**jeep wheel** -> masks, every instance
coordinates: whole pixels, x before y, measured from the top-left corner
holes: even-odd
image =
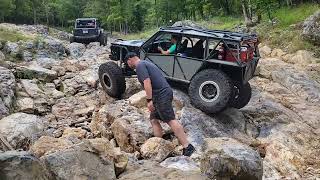
[[[228,103],[232,94],[232,84],[230,78],[223,72],[219,70],[211,69],[207,69],[202,71],[195,75],[190,84],[189,89],[189,94],[191,102],[195,107],[209,114],[221,112],[223,110],[228,106]]]
[[[238,109],[242,108],[248,104],[251,98],[252,92],[252,91],[251,87],[249,83],[247,83],[244,85],[243,85],[238,82],[234,82],[234,90],[233,97],[230,101],[229,104],[230,106]]]
[[[101,33],[103,34],[100,34],[99,38],[100,46],[105,46],[106,44],[106,38],[105,34]]]
[[[110,96],[116,98],[120,98],[121,96],[125,91],[126,87],[125,78],[123,74],[122,75],[122,71],[120,68],[116,63],[112,62],[108,62],[101,65],[100,64],[98,75],[99,73],[99,79],[102,86],[105,92]]]
[[[70,43],[76,42],[75,39],[74,35],[73,37],[72,35],[70,38]]]

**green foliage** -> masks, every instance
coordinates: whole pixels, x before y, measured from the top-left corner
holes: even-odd
[[[287,27],[293,24],[295,24],[304,20],[315,12],[315,11],[320,10],[320,5],[310,4],[304,4],[299,6],[293,7],[285,7],[281,8],[275,12],[275,16],[279,22],[280,23],[276,26],[283,27]]]
[[[0,39],[1,43],[2,41],[6,42],[7,41],[16,42],[22,40],[24,41],[29,39],[31,39],[27,37],[22,34],[15,31],[8,30],[3,28],[0,28]]]
[[[303,4],[292,8],[286,7],[280,8],[274,11],[274,19],[276,19],[276,23],[273,25],[270,24],[267,17],[267,14],[264,14],[264,19],[266,20],[257,26],[257,31],[259,35],[260,40],[268,44],[273,48],[280,48],[285,50],[290,53],[292,53],[298,50],[308,50],[316,53],[316,56],[320,57],[320,48],[306,41],[301,37],[301,33],[302,29],[301,29],[300,25],[305,19],[316,11],[320,9],[320,5],[308,4]]]
[[[218,16],[216,17],[210,18],[210,20],[206,21],[200,21],[199,24],[210,29],[227,30],[231,30],[237,26],[237,25],[242,24],[243,20],[242,18],[227,16]]]
[[[221,29],[227,29],[234,25],[246,13],[246,24],[248,20],[252,21],[255,16],[263,16],[272,21],[276,17],[284,17],[280,21],[285,26],[291,24],[295,21],[299,21],[314,9],[306,9],[302,12],[298,12],[295,16],[287,16],[285,15],[296,10],[295,6],[305,3],[318,1],[320,0],[173,0],[79,0],[0,0],[0,21],[29,24],[46,24],[52,26],[58,26],[64,29],[72,30],[75,18],[88,17],[95,17],[100,19],[104,28],[110,31],[115,31],[123,33],[135,33],[150,28],[171,25],[173,22],[187,19],[197,21],[212,21],[214,25],[208,25],[211,27]],[[215,23],[215,18],[234,17],[234,18],[219,19]],[[310,8],[307,4],[306,8]],[[281,7],[281,11],[277,10]]]

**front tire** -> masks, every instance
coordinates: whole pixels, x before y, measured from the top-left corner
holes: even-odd
[[[73,37],[72,35],[70,38],[70,43],[76,42],[75,39],[74,35]]]
[[[213,69],[207,69],[202,71],[195,75],[190,84],[189,89],[189,94],[191,102],[195,107],[205,112],[211,114],[217,113],[223,111],[227,107],[231,97],[232,93],[232,84],[230,78],[223,72],[219,70]]]
[[[234,82],[234,93],[233,97],[230,101],[229,105],[232,107],[239,109],[243,108],[245,106],[249,103],[250,100],[252,95],[252,91],[251,87],[249,83],[247,83],[243,85],[242,84],[238,82]]]
[[[100,34],[99,38],[100,46],[106,46],[106,38],[105,34],[101,33],[103,34]]]
[[[108,62],[101,65],[100,65],[98,73],[100,82],[105,92],[110,96],[116,98],[120,98],[123,93],[125,92],[126,88],[125,78],[120,67],[115,63],[113,62]]]

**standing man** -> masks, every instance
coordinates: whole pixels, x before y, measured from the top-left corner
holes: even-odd
[[[125,58],[130,68],[135,69],[138,77],[139,81],[144,88],[147,98],[147,106],[150,112],[150,119],[152,127],[154,132],[154,136],[159,137],[163,137],[163,130],[159,121],[160,120],[168,124],[183,147],[183,155],[187,156],[191,156],[195,149],[187,140],[187,136],[181,124],[175,118],[175,114],[172,105],[173,96],[173,92],[171,88],[165,78],[162,74],[160,69],[152,63],[144,60],[140,60],[136,53],[129,52]]]

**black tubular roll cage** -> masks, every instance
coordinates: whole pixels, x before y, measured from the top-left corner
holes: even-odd
[[[253,73],[255,70],[260,57],[259,53],[258,48],[252,47],[255,49],[253,61],[252,59],[250,62],[242,62],[240,59],[240,51],[241,43],[244,41],[248,42],[253,41],[257,42],[257,35],[251,35],[227,31],[215,30],[209,30],[193,28],[185,27],[176,27],[168,27],[162,28],[150,38],[145,42],[142,45],[139,50],[143,55],[142,59],[146,59],[150,55],[156,55],[153,53],[149,53],[145,51],[145,47],[150,44],[154,43],[158,36],[163,33],[168,33],[174,35],[183,36],[189,38],[199,38],[205,42],[204,53],[202,60],[198,58],[184,57],[183,58],[191,59],[194,61],[202,61],[202,67],[209,63],[216,64],[219,68],[223,65],[227,66],[231,66],[235,68],[242,68],[241,72],[243,76],[249,76],[244,78],[246,82],[250,79],[249,74],[245,75],[248,68],[244,67],[253,65]],[[235,46],[238,52],[237,51],[236,57],[232,52],[232,56],[235,58],[236,62],[231,62],[223,60],[220,60],[213,58],[217,52],[213,50],[209,54],[209,39],[218,40],[218,42],[213,49],[216,49],[220,43],[223,43],[225,48],[228,50],[232,49],[228,46],[231,45]],[[178,59],[179,55],[175,54],[174,57],[173,71],[171,76],[167,73],[160,67],[149,58],[148,59],[154,63],[157,67],[161,69],[164,74],[170,79],[184,82],[189,83],[190,81],[186,79],[186,76],[182,68]],[[177,79],[173,77],[175,70],[175,64],[177,63],[184,76],[185,80],[181,79]],[[120,59],[122,63],[123,52],[121,48],[124,48],[126,52],[129,52],[128,48],[120,44],[113,44],[113,46],[120,48]],[[171,55],[161,55],[164,56],[173,56]],[[247,44],[251,47],[250,43]],[[201,67],[197,71],[201,70]]]

